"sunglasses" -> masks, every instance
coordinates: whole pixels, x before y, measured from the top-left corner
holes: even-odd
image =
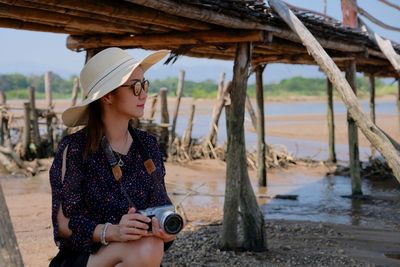
[[[135,96],[139,96],[140,95],[142,90],[146,93],[148,92],[149,88],[149,81],[147,80],[143,80],[143,81],[136,79],[131,81],[133,82],[130,84],[121,85],[120,87],[129,87],[132,89],[133,93]]]

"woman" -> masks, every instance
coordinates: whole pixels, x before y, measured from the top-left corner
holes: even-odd
[[[99,53],[87,62],[80,74],[80,82],[86,96],[82,103],[63,112],[62,118],[65,125],[71,127],[86,125],[86,127],[62,139],[50,170],[50,179],[52,191],[52,217],[55,241],[60,250],[56,257],[51,261],[50,266],[119,266],[160,266],[164,249],[168,248],[175,238],[161,229],[156,218],[151,219],[135,211],[171,203],[165,191],[164,177],[165,171],[161,154],[155,137],[143,131],[129,128],[129,119],[142,117],[149,84],[143,73],[154,64],[161,60],[169,51],[164,50],[153,53],[140,61],[136,61],[124,50],[117,48],[108,48]],[[151,163],[150,171],[145,162],[147,156]],[[110,163],[110,158],[116,160],[117,164]],[[148,231],[150,222],[153,230]]]

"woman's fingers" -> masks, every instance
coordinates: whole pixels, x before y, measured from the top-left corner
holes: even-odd
[[[132,220],[127,222],[128,227],[141,229],[146,230],[149,228],[149,225],[145,223],[135,220],[133,222]]]
[[[138,213],[129,213],[125,215],[123,216],[125,216],[129,219],[127,220],[136,220],[141,221],[145,223],[147,223],[151,222],[151,219],[148,217]]]

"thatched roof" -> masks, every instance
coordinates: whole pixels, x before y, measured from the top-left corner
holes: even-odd
[[[269,63],[316,64],[301,43],[299,39],[269,7],[252,0],[123,0],[116,1],[104,0],[37,0],[33,1],[21,0],[0,0],[0,27],[69,34],[67,41],[67,48],[77,51],[115,46],[126,48],[161,49],[172,49],[174,55],[184,54],[190,56],[232,60],[235,55],[236,42],[250,42],[254,44],[252,60],[254,64]],[[368,35],[357,30],[344,27],[336,20],[311,12],[294,10],[296,14],[317,38],[330,55],[341,68],[350,59],[356,59],[358,71],[376,75],[397,77],[395,70],[377,46],[369,39]],[[400,53],[400,46],[395,44],[395,49]]]

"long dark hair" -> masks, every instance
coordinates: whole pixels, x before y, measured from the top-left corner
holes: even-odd
[[[100,99],[93,102],[88,105],[88,122],[86,128],[86,138],[87,140],[85,148],[83,157],[86,159],[88,155],[96,152],[99,148],[101,141],[102,135],[103,137],[104,128],[102,120],[102,109]]]

